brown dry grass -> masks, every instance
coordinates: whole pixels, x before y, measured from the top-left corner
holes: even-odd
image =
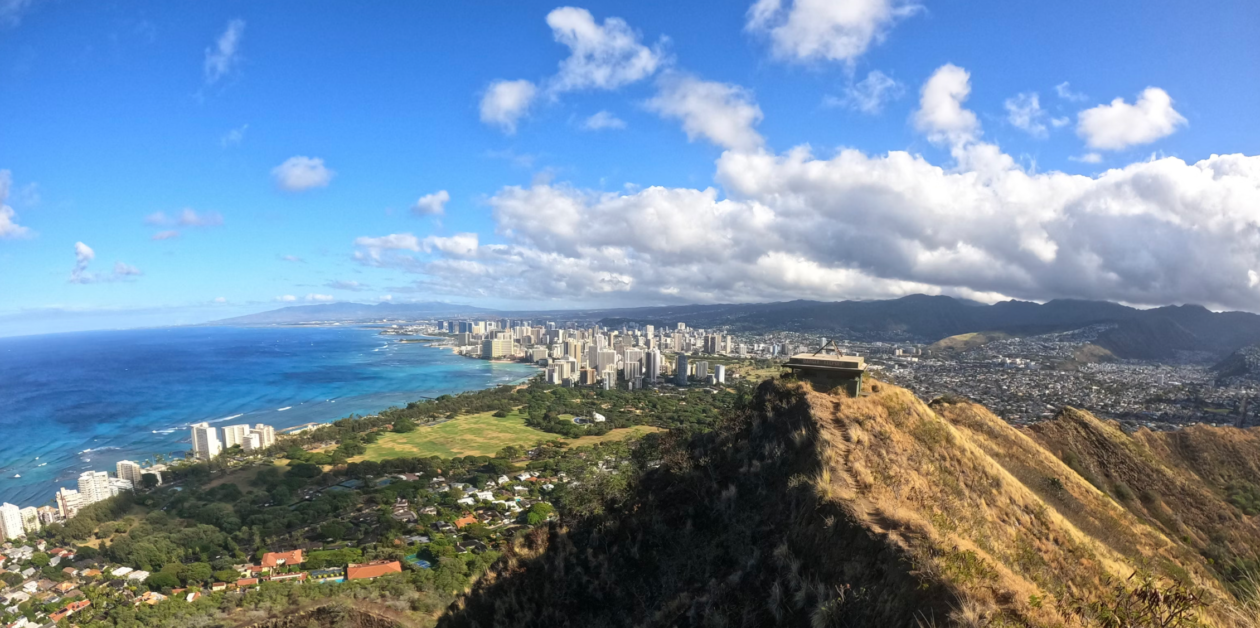
[[[968,403],[927,405],[903,389],[876,382],[857,399],[807,391],[808,401],[824,442],[818,446],[825,466],[812,480],[817,496],[841,505],[874,532],[915,558],[915,569],[950,586],[960,601],[953,623],[967,626],[983,617],[984,625],[1065,626],[1076,622],[1059,611],[1068,597],[1091,598],[1109,576],[1123,579],[1143,567],[1167,578],[1186,577],[1206,589],[1214,605],[1208,613],[1218,626],[1247,626],[1227,617],[1233,599],[1209,573],[1199,556],[1174,542],[1091,485],[1050,451],[980,406]],[[1037,604],[1036,599],[1061,602]]]

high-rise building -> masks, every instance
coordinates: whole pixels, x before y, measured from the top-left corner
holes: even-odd
[[[275,428],[271,426],[263,424],[256,424],[250,432],[259,435],[259,446],[264,449],[275,445],[276,441],[276,435]]]
[[[24,531],[28,534],[36,534],[42,527],[39,515],[39,510],[35,507],[27,507],[20,510],[21,519]]]
[[[82,505],[87,505],[105,500],[111,496],[110,479],[107,473],[102,471],[85,471],[78,477],[78,491]]]
[[[250,433],[250,426],[247,424],[234,425],[222,427],[223,435],[223,448],[226,449],[235,446],[243,446],[244,439]]]
[[[217,429],[205,422],[192,425],[192,450],[197,459],[204,460],[209,460],[219,455],[221,451],[221,445],[217,433]]]
[[[261,444],[262,440],[259,433],[251,431],[242,443],[242,449],[246,452],[253,452],[263,448]]]
[[[698,361],[695,365],[695,374],[698,379],[704,380],[709,373],[708,368],[709,365],[707,361]]]
[[[43,525],[47,525],[56,522],[59,517],[58,509],[48,506],[42,506],[37,508],[39,519]]]
[[[602,349],[595,352],[594,368],[601,373],[610,368],[615,368],[617,355],[615,350],[609,349]]]
[[[639,349],[626,349],[624,352],[623,370],[627,372],[627,378],[632,377],[628,374],[631,367],[632,363],[641,375],[643,371],[643,364],[645,352]]]
[[[6,541],[18,538],[25,537],[25,532],[22,523],[22,518],[20,510],[17,506],[9,503],[5,503],[0,506],[0,538]]]
[[[658,349],[652,349],[645,354],[645,376],[648,381],[652,383],[656,383],[660,377],[661,367],[661,355]]]
[[[725,365],[719,364],[714,366],[714,371],[715,379],[716,383],[723,384],[726,382],[726,370]]]
[[[687,355],[680,353],[677,358],[675,373],[675,383],[680,386],[686,386],[689,368]]]
[[[484,359],[497,359],[511,356],[514,352],[513,341],[508,335],[501,337],[483,340],[482,345],[481,357]]]
[[[132,482],[133,486],[142,486],[142,476],[144,472],[140,465],[132,461],[124,460],[117,463],[116,470],[118,478],[124,479]]]
[[[78,491],[73,489],[69,489],[61,487],[56,495],[56,501],[59,513],[62,519],[68,519],[74,517],[82,507],[86,504]]]

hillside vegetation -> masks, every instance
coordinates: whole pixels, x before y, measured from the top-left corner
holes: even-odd
[[[903,389],[873,382],[860,398],[814,392],[807,383],[763,383],[750,403],[705,435],[661,439],[658,468],[633,479],[626,491],[608,495],[600,507],[519,539],[440,623],[447,626],[1162,626],[1256,626],[1246,575],[1260,534],[1244,509],[1260,507],[1256,470],[1257,437],[1249,432],[1196,428],[1173,434],[1128,434],[1072,409],[1028,432],[1009,426],[984,408],[958,399],[925,404]]]

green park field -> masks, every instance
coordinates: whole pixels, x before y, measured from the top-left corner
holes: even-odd
[[[462,416],[434,426],[420,427],[409,433],[385,433],[374,443],[366,445],[367,453],[350,459],[351,463],[365,460],[378,461],[392,458],[437,456],[444,458],[471,456],[492,456],[506,446],[531,447],[541,441],[563,440],[573,447],[620,440],[629,436],[639,436],[659,429],[648,426],[639,426],[613,430],[602,436],[592,436],[570,439],[531,428],[524,424],[524,417],[515,410],[505,417],[495,417],[489,412]]]

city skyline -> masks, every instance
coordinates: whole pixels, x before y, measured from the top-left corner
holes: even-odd
[[[0,114],[6,122],[0,157],[0,287],[7,295],[0,326],[26,333],[199,322],[299,303],[441,300],[512,310],[561,307],[895,297],[913,293],[945,294],[978,300],[1084,298],[1143,305],[1193,302],[1217,309],[1260,311],[1260,223],[1253,209],[1260,200],[1260,130],[1239,122],[1260,106],[1260,87],[1253,83],[1260,46],[1247,32],[1258,10],[1246,2],[1149,10],[1137,2],[1044,7],[867,0],[839,4],[765,1],[691,6],[515,3],[477,12],[463,6],[358,8],[354,21],[335,11],[292,11],[293,5],[168,7],[157,3],[112,7],[34,1],[0,6]]]

